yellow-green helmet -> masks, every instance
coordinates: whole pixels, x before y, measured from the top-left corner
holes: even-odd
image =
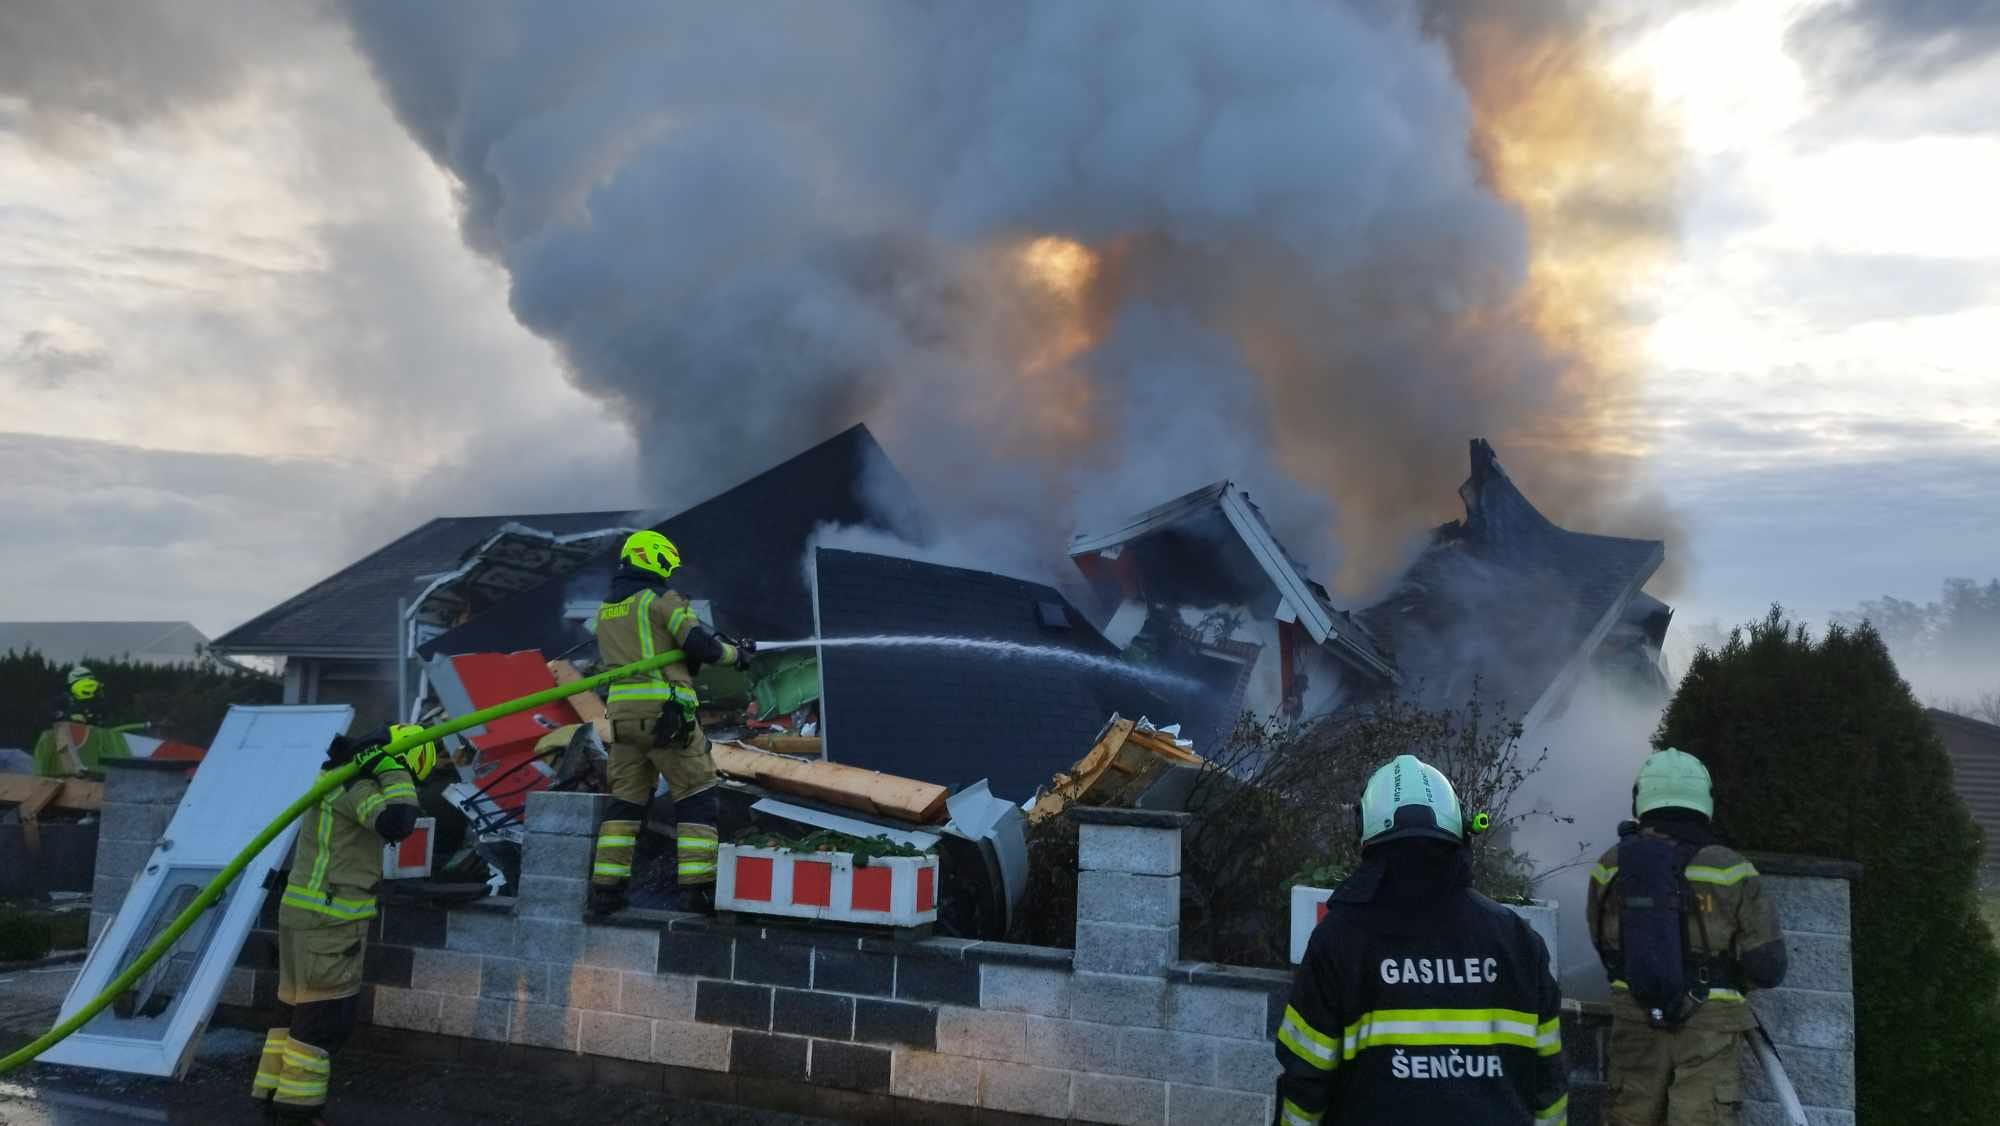
[[[680,565],[680,555],[675,545],[658,531],[645,530],[633,533],[625,541],[619,554],[622,561],[667,580]]]
[[[78,701],[86,701],[94,699],[101,689],[101,684],[89,671],[80,667],[72,671],[69,681],[69,690],[73,698]]]
[[[438,755],[435,742],[427,741],[402,751],[396,759],[412,776],[418,782],[425,781],[437,762]],[[390,726],[391,743],[422,733],[423,728],[417,725],[398,724]]]
[[[1360,844],[1365,848],[1385,841],[1417,837],[1463,842],[1465,838],[1463,814],[1454,788],[1444,774],[1410,754],[1400,755],[1374,773],[1366,784],[1360,805]]]
[[[1634,786],[1633,813],[1638,816],[1659,808],[1677,808],[1690,810],[1712,818],[1713,806],[1710,774],[1704,764],[1694,756],[1672,747],[1648,755],[1641,767]]]

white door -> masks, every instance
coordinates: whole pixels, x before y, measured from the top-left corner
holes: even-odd
[[[352,708],[343,706],[232,707],[170,823],[113,921],[91,952],[61,1011],[66,1020],[117,977],[267,823],[314,783],[330,741],[351,723]],[[267,873],[287,859],[297,825],[281,834],[243,870],[231,887],[139,982],[72,1036],[41,1055],[42,1061],[164,1076],[180,1074],[264,901]]]

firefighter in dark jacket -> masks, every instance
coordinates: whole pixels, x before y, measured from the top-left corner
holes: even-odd
[[[674,803],[678,893],[669,906],[692,911],[712,910],[718,848],[716,786],[719,779],[707,739],[698,722],[694,675],[704,663],[746,668],[753,645],[722,641],[696,617],[687,599],[666,585],[682,560],[675,545],[657,531],[640,531],[628,537],[621,551],[621,565],[597,614],[595,630],[601,663],[609,669],[678,650],[682,658],[656,670],[615,682],[607,692],[607,712],[614,730],[607,766],[613,799],[595,843],[590,908],[593,915],[614,912],[624,906],[638,839],[658,780],[663,776]]]
[[[251,1093],[275,1120],[320,1123],[331,1078],[331,1058],[350,1036],[357,1019],[369,920],[375,916],[384,844],[398,843],[415,830],[420,808],[415,784],[427,778],[436,761],[436,744],[424,743],[392,757],[385,746],[422,729],[398,724],[357,740],[335,738],[323,770],[359,760],[362,771],[303,816],[289,865],[278,918],[279,1004],[290,1007],[290,1016],[268,1032]]]
[[[1587,910],[1593,941],[1612,983],[1613,1026],[1610,1041],[1610,1126],[1700,1126],[1733,1124],[1740,1095],[1739,1051],[1743,1036],[1756,1025],[1744,994],[1782,983],[1788,957],[1773,906],[1765,899],[1755,866],[1721,841],[1711,826],[1713,807],[1709,771],[1695,756],[1669,748],[1647,756],[1633,789],[1634,821],[1620,826],[1620,842],[1602,856],[1591,874]]]
[[[1440,771],[1404,754],[1372,775],[1358,809],[1363,863],[1334,893],[1299,966],[1277,1036],[1277,1121],[1285,1126],[1330,1122],[1345,1126],[1453,1126],[1566,1123],[1568,1085],[1559,1024],[1560,997],[1544,943],[1525,921],[1472,889],[1465,820],[1453,788]]]

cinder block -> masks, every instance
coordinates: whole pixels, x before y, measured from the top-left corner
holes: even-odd
[[[585,926],[582,948],[577,960],[583,964],[621,971],[642,971],[650,973],[656,969],[659,959],[660,932],[656,930],[602,926]]]
[[[576,1010],[558,1006],[531,1004],[521,1004],[514,1007],[509,1033],[509,1042],[517,1044],[575,1052],[578,1046],[580,1018]]]
[[[981,1065],[978,1106],[995,1110],[1060,1119],[1068,1117],[1073,1075],[1069,1072],[1039,1068],[1016,1064],[987,1061]]]
[[[1274,1118],[1270,1096],[1200,1087],[1170,1084],[1167,1093],[1167,1126],[1267,1126]]]
[[[373,1023],[379,1026],[419,1032],[436,1033],[439,1029],[443,998],[438,994],[413,990],[405,990],[384,986],[376,986],[374,994]]]
[[[1854,1045],[1854,1022],[1853,999],[1850,994],[1808,991],[1780,988],[1751,994],[1751,1004],[1781,1050],[1794,1046],[1852,1051]]]
[[[542,790],[529,794],[527,804],[526,827],[530,835],[545,834],[594,837],[599,823],[611,801],[610,795]]]
[[[1153,1080],[1078,1073],[1074,1076],[1071,1114],[1074,1119],[1118,1126],[1162,1126],[1166,1120],[1166,1083]]]
[[[94,871],[97,878],[114,877],[128,880],[138,875],[153,854],[154,846],[151,840],[115,840],[101,837],[98,843]]]
[[[513,1004],[505,1000],[463,996],[447,995],[443,997],[438,1031],[445,1035],[502,1043],[507,1041]]]
[[[416,989],[456,996],[478,996],[481,992],[482,966],[479,956],[426,949],[416,949],[413,953],[411,985]]]
[[[1069,990],[1071,974],[1063,971],[1002,964],[987,964],[980,967],[981,979],[980,1007],[986,1011],[1029,1013],[1044,1016],[1068,1016],[1070,1011]]]
[[[1164,829],[1084,824],[1080,826],[1078,865],[1080,871],[1103,871],[1158,876],[1178,876],[1181,871],[1181,833],[1179,829]]]
[[[640,1061],[650,1061],[652,1052],[653,1022],[645,1018],[588,1010],[580,1014],[580,1047],[584,1054]]]
[[[549,968],[546,963],[510,959],[488,958],[482,961],[479,995],[489,998],[538,1004],[548,1004],[554,999],[550,991]]]
[[[1175,1029],[1219,1036],[1258,1040],[1267,1044],[1270,1038],[1266,1028],[1268,995],[1260,991],[1197,985],[1169,985],[1167,997],[1167,1027]]]
[[[1847,934],[1851,932],[1850,887],[1847,881],[1840,879],[1764,875],[1760,881],[1763,894],[1775,909],[1781,927],[1788,932],[1796,931],[1829,934]]]
[[[938,1011],[937,1038],[938,1052],[983,1059],[1018,1061],[1025,1057],[1027,1016],[1017,1013],[991,1012],[975,1008],[941,1006]]]
[[[1845,1051],[1792,1046],[1780,1049],[1784,1068],[1802,1102],[1807,1105],[1852,1110],[1856,1105],[1855,1073],[1853,1053]],[[1755,1055],[1746,1043],[1741,1053],[1740,1065],[1745,1100],[1775,1101],[1777,1097]]]
[[[588,883],[583,879],[524,875],[519,879],[516,913],[519,918],[579,920],[587,903]]]
[[[1218,1038],[1212,1045],[1215,1071],[1215,1086],[1226,1089],[1267,1094],[1274,1089],[1280,1070],[1272,1043]]]
[[[521,919],[516,921],[515,928],[518,957],[555,963],[566,963],[576,961],[582,953],[585,927],[581,921],[563,921],[548,919]]]
[[[893,1052],[891,1090],[895,1096],[931,1103],[965,1106],[978,1106],[981,1064],[976,1060],[915,1049],[898,1049]]]
[[[1179,926],[1166,927],[1132,926],[1079,920],[1076,926],[1075,963],[1078,971],[1139,975],[1159,973],[1179,958]]]
[[[591,874],[595,844],[595,836],[578,836],[543,833],[529,833],[524,843],[521,868],[522,877],[534,876],[587,881]],[[527,897],[524,889],[521,897]]]
[[[1108,1024],[1160,1028],[1166,1026],[1168,984],[1162,977],[1134,976],[1079,971],[1071,977],[1071,1012],[1088,1015],[1091,1021]]]
[[[184,771],[115,766],[105,771],[105,802],[177,806],[191,782]]]
[[[106,801],[100,811],[100,849],[105,841],[140,841],[150,843],[158,841],[163,835],[174,811],[172,806]]]
[[[550,966],[550,990],[554,997],[554,1003],[564,1003],[576,1009],[617,1012],[621,986],[621,975],[619,971],[583,965],[555,963]]]
[[[232,968],[225,980],[224,986],[219,996],[219,1002],[223,1004],[247,1008],[256,1006],[256,971],[249,967],[238,966]]]
[[[1180,913],[1180,877],[1174,876],[1139,875],[1124,872],[1083,870],[1079,872],[1077,890],[1077,919],[1086,921],[1153,926],[1176,926]]]
[[[455,952],[512,958],[520,957],[515,929],[515,919],[508,915],[490,912],[457,910],[448,913],[445,948]]]
[[[130,890],[133,880],[129,877],[118,877],[103,875],[96,875],[93,881],[92,902],[93,910],[106,911],[115,916]]]
[[[1853,992],[1851,940],[1845,935],[1806,933],[1786,935],[1788,961],[1783,986],[1789,988],[1835,992]]]
[[[1119,1045],[1114,1066],[1107,1070],[1112,1074],[1163,1080],[1176,1079],[1195,1084],[1213,1085],[1215,1071],[1213,1041],[1192,1033],[1142,1028],[1124,1028],[1117,1031]]]
[[[621,1013],[668,1021],[692,1021],[694,1016],[696,986],[694,979],[673,975],[659,975],[649,972],[627,972],[620,975],[621,984],[617,1008]]]
[[[1110,1026],[1074,1020],[1030,1016],[1027,1021],[1025,1053],[1020,1061],[1037,1066],[1107,1074],[1115,1072],[1119,1043],[1118,1030]]]
[[[653,1062],[712,1071],[727,1071],[729,1066],[732,1029],[728,1027],[677,1021],[659,1020],[653,1022]]]

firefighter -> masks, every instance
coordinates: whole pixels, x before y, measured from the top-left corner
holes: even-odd
[[[1709,772],[1698,758],[1673,748],[1649,754],[1632,789],[1635,821],[1620,825],[1620,842],[1601,857],[1591,874],[1587,910],[1593,940],[1614,990],[1609,1066],[1611,1097],[1608,1120],[1613,1126],[1699,1126],[1734,1123],[1740,1088],[1739,1049],[1743,1036],[1756,1025],[1744,994],[1781,984],[1788,957],[1772,904],[1765,899],[1755,866],[1723,843],[1711,826],[1713,807]]]
[[[601,825],[594,849],[590,910],[596,915],[622,909],[631,880],[636,846],[657,781],[664,776],[675,810],[676,896],[669,906],[690,911],[712,911],[718,847],[716,785],[719,779],[707,739],[698,722],[694,677],[704,663],[746,668],[753,644],[724,641],[697,619],[687,599],[666,585],[682,562],[677,547],[657,531],[640,531],[627,538],[620,552],[621,563],[594,623],[602,665],[612,668],[677,650],[682,658],[659,669],[613,683],[607,692],[607,710],[614,732],[607,763],[613,801]]]
[[[89,667],[79,664],[71,668],[67,675],[67,691],[57,704],[57,720],[94,726],[102,723],[101,683]]]
[[[1276,1120],[1285,1126],[1330,1122],[1347,1126],[1565,1123],[1568,1097],[1559,1023],[1560,996],[1543,942],[1523,919],[1472,890],[1466,824],[1453,788],[1440,772],[1407,753],[1374,772],[1357,807],[1362,864],[1334,892],[1301,960],[1277,1034],[1278,1078]]]
[[[376,889],[381,877],[383,844],[400,842],[415,829],[419,811],[416,784],[427,778],[437,759],[435,743],[423,743],[393,757],[384,750],[388,744],[422,729],[398,724],[359,740],[336,737],[322,770],[359,760],[362,771],[303,816],[284,885],[279,915],[280,1003],[292,1009],[288,1022],[269,1031],[253,1084],[253,1096],[265,1105],[267,1117],[280,1121],[321,1122],[330,1079],[330,1058],[348,1038],[356,1022],[369,920],[376,914]]]

